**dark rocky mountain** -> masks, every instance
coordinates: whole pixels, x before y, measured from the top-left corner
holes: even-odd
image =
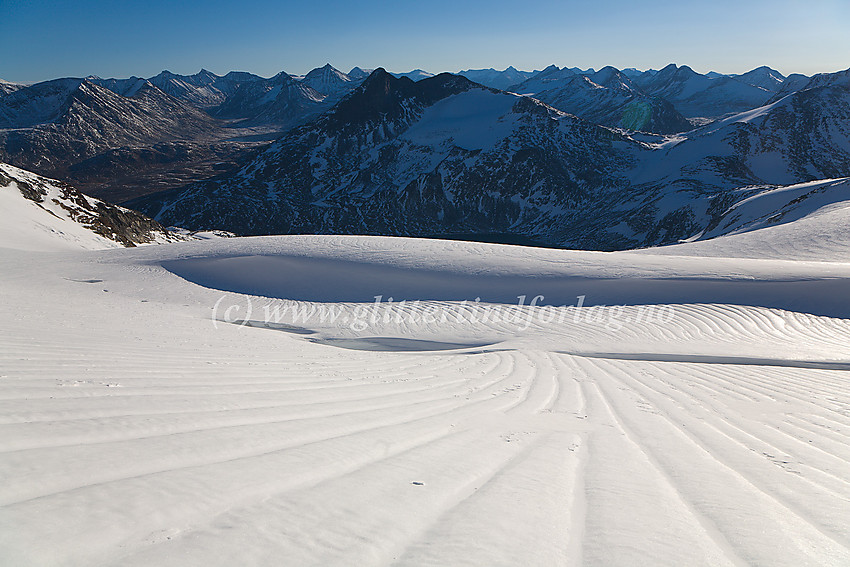
[[[785,77],[775,91],[726,76],[709,78],[682,67],[626,74],[609,67],[595,73],[552,66],[522,83],[544,102],[482,86],[460,76],[445,74],[416,81],[378,70],[346,94],[360,80],[326,65],[299,80],[282,73],[268,80],[236,72],[220,77],[206,72],[167,83],[175,88],[190,85],[182,94],[208,90],[228,77],[235,90],[215,87],[225,102],[203,110],[142,79],[64,79],[28,86],[0,95],[0,159],[66,180],[98,196],[122,201],[153,193],[132,201],[145,212],[191,229],[226,229],[242,234],[321,232],[417,235],[486,234],[582,248],[612,249],[673,242],[702,233],[741,199],[761,188],[850,175],[848,72],[805,78]],[[770,105],[754,107],[677,136],[687,122],[668,99],[646,93],[646,84],[686,101],[707,105],[726,96],[724,89],[772,97]],[[746,75],[749,82],[780,80],[772,70],[761,67]],[[319,93],[310,83],[320,86],[333,94]]]
[[[268,80],[245,72],[230,72],[222,77],[205,70],[187,77],[165,71],[148,80],[137,77],[125,79],[104,79],[97,77],[60,79],[27,86],[10,84],[0,95],[0,160],[69,182],[92,194],[120,202],[144,194],[179,186],[237,168],[251,150],[280,136],[283,132],[327,109],[363,79],[351,79],[329,66],[312,71],[301,83],[282,73]],[[310,87],[311,82],[329,92],[323,94]]]
[[[164,140],[197,137],[215,132],[218,127],[216,121],[204,113],[164,93],[149,83],[145,83],[129,97],[123,97],[86,79],[60,79],[23,88],[0,99],[0,128],[6,129],[2,134],[4,159],[43,170],[47,164],[58,170],[110,148],[128,145],[148,144]]]
[[[535,98],[559,110],[573,114],[592,122],[612,127],[666,134],[676,133],[691,130],[693,125],[666,100],[647,95],[637,88],[629,78],[613,67],[606,67],[591,75],[571,73],[564,78],[552,80],[553,72],[542,79],[531,79],[522,90],[526,90],[537,81],[547,89],[531,94]],[[559,70],[558,75],[563,76],[564,72]]]

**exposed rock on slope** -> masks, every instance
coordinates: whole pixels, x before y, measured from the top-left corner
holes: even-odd
[[[139,244],[178,241],[187,239],[164,229],[159,223],[132,210],[109,204],[82,194],[67,184],[42,177],[0,162],[0,212],[3,216],[0,231],[0,246],[27,249],[48,249],[68,247],[105,248],[116,246],[132,247]]]

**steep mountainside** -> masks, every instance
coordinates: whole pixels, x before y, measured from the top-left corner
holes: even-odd
[[[445,74],[416,81],[377,70],[358,87],[364,71],[354,68],[349,76],[328,65],[298,79],[282,73],[268,80],[237,72],[221,77],[205,72],[168,83],[171,88],[185,87],[182,97],[215,87],[225,102],[204,111],[142,79],[62,79],[24,87],[0,96],[0,159],[66,180],[96,196],[123,201],[154,192],[157,196],[133,202],[144,211],[192,229],[227,229],[242,234],[321,232],[420,235],[451,234],[517,238],[570,247],[611,249],[669,243],[711,233],[731,206],[768,188],[850,176],[850,72],[786,77],[764,66],[739,77],[698,75],[685,66],[625,74],[609,66],[596,72],[552,66],[511,89],[534,98],[488,88],[456,75]],[[731,104],[736,92],[772,98],[770,103],[721,118],[695,130],[668,100],[646,92],[658,88],[690,105]],[[266,149],[257,147],[274,137],[281,138]],[[226,78],[238,86],[226,95]]]
[[[235,160],[257,143],[224,141],[238,133],[224,127],[225,123],[182,101],[168,95],[144,80],[113,82],[101,87],[101,79],[62,79],[29,86],[0,98],[0,160],[69,182],[94,195],[116,201],[177,186],[227,170]],[[131,95],[123,97],[109,88]]]
[[[198,74],[188,76],[174,74],[168,71],[164,71],[158,75],[149,79],[151,83],[164,92],[174,97],[182,100],[202,109],[211,109],[220,105],[243,84],[263,80],[258,76],[243,72],[230,72],[223,76],[219,76],[206,70],[202,69]]]
[[[850,176],[850,90],[838,85],[800,91],[770,105],[733,116],[689,133],[682,138],[659,144],[649,160],[631,172],[631,180],[640,190],[636,199],[621,209],[624,221],[623,234],[637,239],[641,245],[665,244],[711,232],[730,209],[740,202],[766,189],[812,181]],[[766,215],[781,214],[779,208]]]
[[[64,79],[39,84],[19,90],[0,99],[0,127],[8,130],[0,130],[0,159],[27,168],[52,174],[66,172],[69,167],[109,149],[123,146],[146,145],[163,141],[212,136],[220,127],[213,118],[146,83],[130,97],[123,97],[86,79]]]
[[[585,208],[599,202],[599,195],[618,192],[625,184],[621,172],[628,170],[643,147],[609,130],[591,124],[530,99],[482,87],[456,75],[444,74],[415,83],[407,78],[396,79],[380,68],[331,112],[293,131],[264,151],[237,174],[133,204],[166,223],[194,227],[213,226],[244,234],[315,232],[413,234],[418,235],[473,232],[518,233],[558,242],[585,240],[586,246],[612,246],[604,232],[587,233],[580,217],[607,214]]]
[[[222,104],[210,112],[216,117],[241,120],[243,125],[254,125],[273,124],[283,127],[297,123],[325,109],[326,105],[321,104],[327,97],[303,82],[297,81],[283,71],[269,79],[264,79],[243,84]]]
[[[152,85],[149,81],[135,76],[125,79],[117,79],[113,78],[105,79],[95,76],[88,76],[86,80],[105,88],[123,97],[131,97],[137,93],[140,89],[147,85]]]
[[[833,76],[834,82],[824,79],[823,86],[801,90],[774,103],[715,122],[688,134],[686,141],[671,147],[665,154],[665,158],[651,174],[657,177],[661,173],[686,171],[703,179],[714,178],[716,182],[736,180],[742,184],[766,183],[783,185],[819,179],[844,177],[850,174],[850,88],[841,84],[840,78]]]
[[[246,160],[245,154],[325,110],[362,81],[362,77],[351,78],[328,66],[313,71],[299,83],[283,72],[269,80],[245,72],[231,72],[221,77],[205,70],[187,77],[165,71],[148,80],[137,77],[125,79],[104,79],[97,77],[60,79],[26,86],[3,83],[0,105],[0,159],[74,184],[90,193],[119,202],[148,193],[161,191],[236,169],[235,163]],[[311,83],[328,92],[315,91]]]
[[[82,194],[64,183],[39,176],[0,162],[0,246],[30,250],[47,250],[67,248],[85,248],[94,249],[121,246],[131,247],[138,244],[179,241],[187,238],[169,232],[156,222],[134,211],[109,204]]]
[[[368,75],[364,75],[353,78],[327,63],[324,67],[314,69],[307,74],[301,82],[309,87],[331,99],[338,99],[354,89]]]
[[[713,78],[696,73],[688,66],[679,67],[671,63],[654,75],[642,75],[635,78],[635,84],[645,92],[650,95],[662,98],[673,104],[680,113],[689,118],[699,117],[714,118],[751,109],[765,104],[774,92],[728,76]]]

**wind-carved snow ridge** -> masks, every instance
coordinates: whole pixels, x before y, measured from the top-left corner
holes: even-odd
[[[222,239],[96,252],[31,253],[0,248],[0,477],[0,557],[11,565],[269,565],[281,560],[294,565],[778,565],[844,565],[850,563],[850,528],[847,519],[850,412],[850,319],[845,306],[850,263],[838,262],[664,256],[650,249],[639,254],[565,251],[445,241],[371,237],[308,236]],[[713,241],[767,233],[775,227]],[[758,299],[783,303],[754,307]]]

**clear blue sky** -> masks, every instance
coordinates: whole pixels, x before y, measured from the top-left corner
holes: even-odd
[[[850,68],[850,2],[843,0],[720,0],[705,3],[683,0],[509,1],[505,0],[363,1],[355,2],[301,0],[296,2],[195,0],[168,2],[161,0],[94,1],[0,0],[0,78],[21,82],[94,74],[105,77],[151,76],[164,69],[183,74],[195,73],[202,67],[218,73],[241,69],[268,77],[281,70],[299,74],[328,62],[345,71],[356,65],[402,71],[420,68],[435,72],[485,67],[535,69],[554,63],[560,66],[659,68],[668,63],[686,64],[701,72],[740,73],[765,63],[786,74],[828,72]]]

